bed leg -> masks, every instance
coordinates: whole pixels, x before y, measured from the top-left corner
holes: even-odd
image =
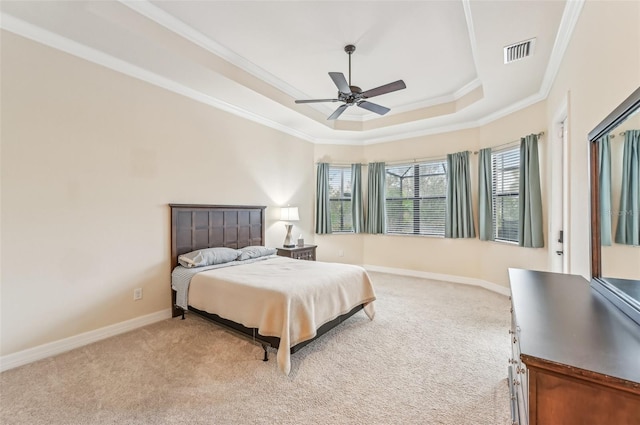
[[[267,347],[266,344],[261,344],[264,351],[264,356],[263,361],[265,362],[269,360],[268,357]]]
[[[185,311],[186,310],[182,309],[182,315],[181,320],[185,320]]]

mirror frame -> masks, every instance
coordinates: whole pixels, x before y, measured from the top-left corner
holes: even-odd
[[[591,286],[617,306],[635,321],[640,324],[640,310],[635,303],[619,291],[602,276],[601,239],[601,233],[600,208],[599,204],[600,192],[598,176],[599,172],[598,149],[597,143],[600,138],[612,131],[632,114],[640,109],[640,86],[588,134],[590,158],[590,194],[591,240]],[[640,285],[640,280],[636,282]]]

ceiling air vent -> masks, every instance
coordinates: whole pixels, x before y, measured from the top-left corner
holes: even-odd
[[[533,54],[536,39],[535,38],[520,42],[504,47],[504,63],[506,64],[520,60]]]

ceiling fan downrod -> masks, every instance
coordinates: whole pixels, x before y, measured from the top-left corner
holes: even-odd
[[[349,62],[349,78],[348,83],[350,87],[351,85],[351,56],[353,52],[354,52],[356,48],[355,45],[346,45],[344,49],[347,54],[348,54]]]

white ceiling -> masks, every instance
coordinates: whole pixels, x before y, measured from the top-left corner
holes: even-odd
[[[583,0],[476,1],[472,0],[424,1],[162,1],[39,2],[1,1],[0,24],[2,28],[211,105],[316,143],[367,144],[479,126],[546,98],[582,7]],[[294,99],[335,98],[338,92],[327,72],[343,72],[348,79],[348,57],[343,49],[348,43],[357,46],[352,58],[352,84],[367,90],[402,78],[408,88],[370,100],[392,109],[385,117],[352,106],[336,121],[325,120],[340,103],[295,104]],[[503,64],[503,47],[531,38],[536,38],[533,56],[507,65]]]

